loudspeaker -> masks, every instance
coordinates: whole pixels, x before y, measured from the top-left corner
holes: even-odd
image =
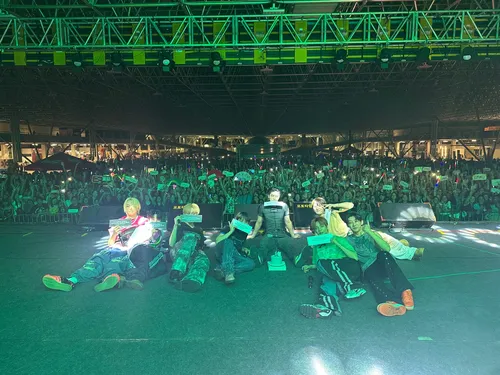
[[[222,223],[223,209],[224,211],[223,204],[219,203],[212,204],[199,204],[200,210],[203,220],[200,226],[204,229],[208,229],[221,228]],[[175,217],[181,215],[183,210],[184,204],[175,204],[170,212],[168,212],[168,217],[167,228],[169,231],[172,229]]]
[[[312,208],[312,202],[296,202],[293,204],[293,208],[294,224],[295,228],[309,228],[313,218],[317,216],[314,212]]]
[[[374,215],[375,225],[382,228],[387,228],[391,227],[400,228],[430,228],[436,223],[436,219],[430,203],[417,203],[413,204],[407,203],[378,203],[379,213],[378,215]]]
[[[250,222],[251,221],[256,221],[258,216],[258,209],[260,205],[258,204],[235,204],[235,208],[234,212],[235,214],[239,212],[244,212],[248,213]]]
[[[79,225],[97,227],[107,229],[109,226],[109,221],[113,219],[118,219],[124,216],[123,206],[83,206],[80,214]]]

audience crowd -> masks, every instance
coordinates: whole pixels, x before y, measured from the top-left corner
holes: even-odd
[[[120,205],[128,197],[136,197],[142,204],[142,214],[149,216],[157,215],[161,220],[174,205],[195,202],[199,204],[212,203],[223,203],[227,215],[233,215],[235,204],[261,203],[267,200],[267,193],[273,186],[282,190],[282,200],[288,204],[293,211],[293,202],[310,202],[316,197],[324,197],[328,203],[354,202],[356,211],[371,222],[377,202],[410,203],[430,202],[438,220],[500,220],[500,163],[453,160],[398,159],[350,156],[344,159],[321,155],[311,160],[305,157],[285,156],[264,159],[254,158],[242,160],[232,156],[218,157],[208,157],[202,154],[155,159],[115,160],[97,162],[95,171],[86,170],[48,171],[25,172],[21,169],[11,169],[0,174],[0,221],[12,221],[21,215],[54,215],[64,213],[77,213],[83,206],[102,205]]]

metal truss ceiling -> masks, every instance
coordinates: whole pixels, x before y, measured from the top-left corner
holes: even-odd
[[[387,128],[428,124],[436,120],[444,122],[465,121],[474,124],[479,121],[500,121],[499,61],[444,61],[422,66],[413,62],[392,64],[385,71],[376,64],[350,63],[343,71],[339,71],[331,64],[284,65],[269,67],[247,66],[230,66],[223,75],[212,73],[205,67],[183,67],[165,75],[158,68],[130,67],[118,74],[97,68],[87,69],[78,73],[71,69],[46,67],[28,68],[0,68],[0,118],[18,117],[35,123],[83,126],[91,122],[102,127],[113,127],[133,130],[138,128],[159,134],[186,133],[266,134],[273,133],[327,132],[349,129]]]
[[[492,43],[500,40],[500,14],[493,10],[450,10],[446,11],[420,11],[381,13],[346,13],[313,15],[299,14],[267,15],[191,16],[179,17],[158,16],[130,17],[28,18],[0,17],[0,48],[19,50],[35,49],[40,50],[80,49],[105,50],[121,48],[217,48],[279,48],[308,46],[315,47],[333,45],[400,45],[406,43],[422,44],[457,43]]]
[[[0,0],[0,7],[10,14],[20,17],[85,17],[90,16],[113,17],[148,16],[210,15],[261,14],[273,5],[286,13],[321,13],[344,12],[363,12],[418,11],[465,9],[490,9],[495,8],[495,0],[378,0],[247,0],[185,0],[181,1],[167,0],[145,0],[141,1],[115,0]]]

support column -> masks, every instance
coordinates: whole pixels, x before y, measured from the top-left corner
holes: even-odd
[[[10,127],[12,147],[13,156],[13,160],[16,164],[22,161],[22,152],[20,138],[20,123],[19,118],[13,117],[10,121]]]
[[[90,149],[90,160],[95,161],[97,160],[97,153],[96,136],[95,129],[90,128],[88,132],[89,141]]]
[[[438,129],[438,122],[437,120],[432,123],[431,128],[431,136],[430,155],[435,158],[437,157],[437,149]]]

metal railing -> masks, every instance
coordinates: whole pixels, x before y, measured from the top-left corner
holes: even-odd
[[[60,213],[56,214],[42,213],[37,214],[22,214],[13,216],[6,222],[17,224],[50,224],[55,223],[76,225],[79,221],[79,214]]]

